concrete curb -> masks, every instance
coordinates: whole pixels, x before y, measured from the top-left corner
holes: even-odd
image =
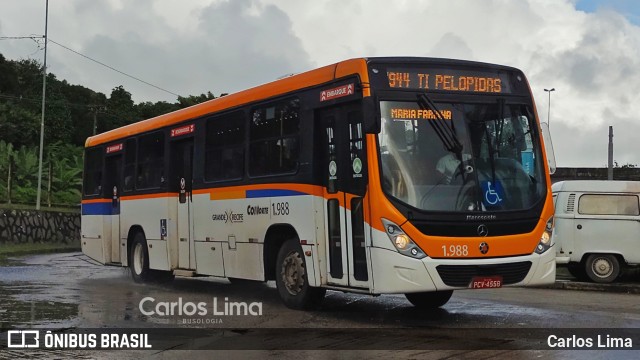
[[[640,284],[621,283],[605,284],[594,283],[563,280],[557,280],[553,285],[541,286],[543,288],[567,290],[590,291],[610,292],[617,293],[640,294]]]

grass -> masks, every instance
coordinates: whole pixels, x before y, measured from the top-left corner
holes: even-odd
[[[66,252],[76,251],[80,250],[80,244],[63,244],[41,243],[27,243],[23,244],[0,244],[0,265],[6,262],[7,257],[34,254]]]

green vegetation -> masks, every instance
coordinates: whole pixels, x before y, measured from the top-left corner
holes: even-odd
[[[216,97],[211,92],[195,96],[179,97],[174,104],[162,101],[135,104],[130,93],[121,86],[115,87],[109,96],[78,85],[72,85],[49,72],[47,76],[47,93],[45,111],[45,139],[42,184],[42,206],[77,206],[80,202],[82,182],[83,146],[87,137],[95,132],[99,133],[196,104]],[[13,204],[36,204],[42,93],[42,65],[33,59],[14,61],[5,59],[0,53],[0,203]]]
[[[59,252],[80,251],[79,244],[65,244],[43,243],[28,243],[24,244],[0,244],[0,265],[6,263],[8,257],[19,256],[31,254],[56,253]]]

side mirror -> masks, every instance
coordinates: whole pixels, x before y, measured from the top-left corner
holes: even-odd
[[[544,122],[540,124],[542,132],[542,139],[544,143],[547,160],[548,165],[550,174],[554,174],[556,170],[556,163],[555,156],[553,148],[551,136],[549,128],[548,123]]]

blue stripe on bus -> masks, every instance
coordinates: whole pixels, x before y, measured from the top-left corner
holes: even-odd
[[[82,204],[82,215],[114,215],[119,214],[119,207],[115,208],[112,207],[112,203],[110,202],[92,203],[88,203]]]
[[[309,195],[302,192],[292,190],[274,189],[267,189],[265,190],[246,190],[246,198],[254,198],[271,197],[275,197],[292,196]]]

